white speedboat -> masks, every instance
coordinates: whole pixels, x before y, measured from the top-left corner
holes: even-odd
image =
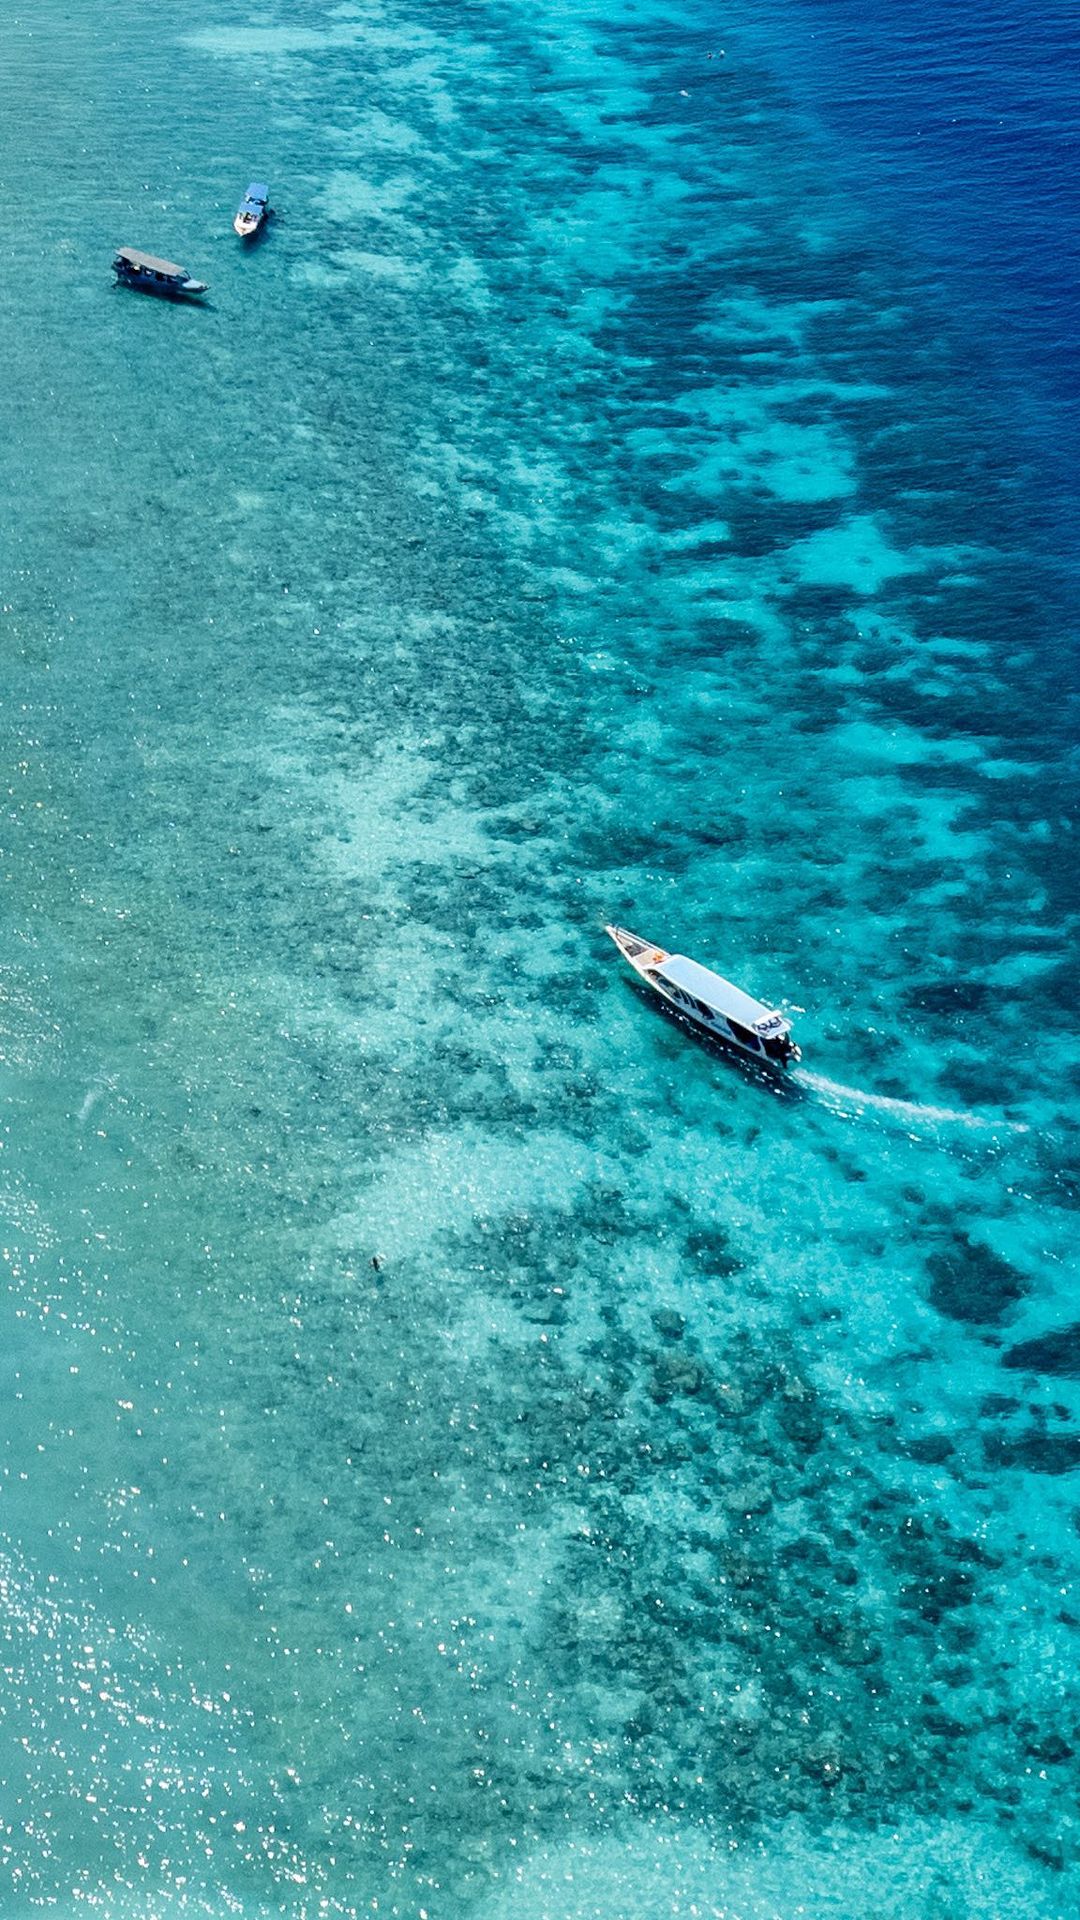
[[[800,1060],[800,1050],[790,1038],[791,1023],[784,1014],[769,1008],[711,970],[682,955],[673,954],[617,926],[609,925],[605,930],[638,976],[672,1009],[708,1035],[734,1047],[766,1064],[782,1067]]]
[[[263,182],[251,182],[234,218],[234,230],[240,238],[249,239],[257,234],[270,212],[268,201],[268,188]]]

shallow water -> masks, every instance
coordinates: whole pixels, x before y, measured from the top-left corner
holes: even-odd
[[[9,35],[3,389],[6,898],[2,959],[6,1302],[0,1845],[14,1912],[464,1916],[818,1915],[1066,1915],[1080,1894],[1075,1768],[1077,1374],[1074,1330],[1077,1082],[1071,961],[1076,918],[1066,566],[1046,535],[1053,481],[985,357],[942,306],[939,279],[840,188],[756,41],[716,37],[690,10],[357,5],[248,12],[170,0],[88,22],[46,3]],[[699,1047],[620,976],[602,924],[615,917],[797,1009],[805,1084],[768,1082]],[[114,244],[160,249],[212,283],[204,311],[108,288]],[[255,250],[239,251],[229,221],[251,174],[270,179],[280,214]]]

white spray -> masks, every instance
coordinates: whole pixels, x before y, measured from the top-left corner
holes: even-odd
[[[839,1083],[800,1067],[791,1071],[791,1080],[819,1098],[832,1110],[844,1115],[856,1115],[868,1110],[892,1116],[903,1122],[915,1125],[922,1123],[962,1126],[973,1130],[1027,1132],[1027,1127],[1022,1123],[975,1114],[969,1111],[919,1103],[890,1097]]]

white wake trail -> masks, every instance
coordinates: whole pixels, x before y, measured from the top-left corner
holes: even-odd
[[[1027,1132],[1024,1123],[978,1115],[972,1112],[894,1098],[835,1082],[826,1077],[802,1068],[795,1068],[789,1076],[793,1081],[817,1096],[834,1111],[847,1115],[857,1114],[867,1110],[882,1113],[912,1124],[925,1123],[962,1126],[973,1130]]]
[[[116,1092],[117,1080],[114,1075],[99,1072],[93,1079],[75,1116],[77,1124],[84,1125],[91,1116],[95,1108],[106,1094]]]

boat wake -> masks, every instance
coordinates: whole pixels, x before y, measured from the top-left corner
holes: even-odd
[[[1002,1132],[1027,1132],[1024,1123],[972,1113],[968,1110],[956,1109],[894,1098],[835,1082],[828,1078],[800,1067],[792,1071],[789,1078],[817,1098],[832,1111],[848,1117],[856,1117],[867,1111],[883,1114],[910,1125],[953,1125],[979,1131]]]
[[[81,1126],[88,1121],[97,1105],[107,1094],[116,1090],[117,1082],[114,1076],[99,1072],[91,1082],[75,1116],[76,1123]]]

